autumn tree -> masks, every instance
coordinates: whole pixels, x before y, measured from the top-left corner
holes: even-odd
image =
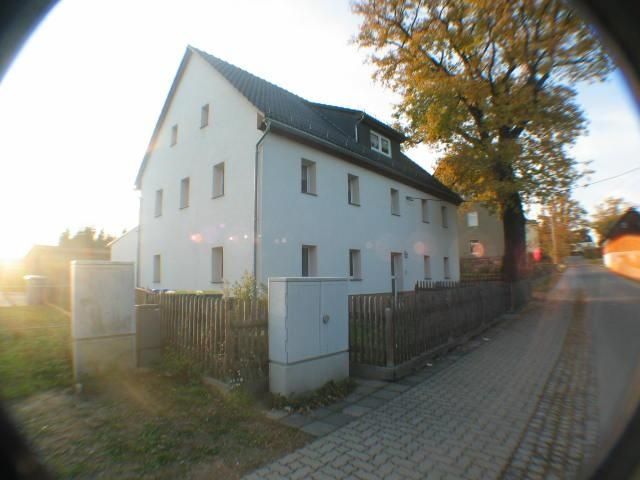
[[[586,210],[575,200],[571,198],[566,194],[560,194],[548,199],[544,210],[538,219],[540,244],[545,254],[551,256],[556,263],[570,254],[575,244],[591,241],[588,231],[589,223]]]
[[[581,176],[577,165],[566,150],[586,128],[585,118],[575,100],[577,81],[603,80],[612,68],[610,61],[590,29],[563,2],[555,0],[357,0],[352,9],[363,18],[355,43],[370,50],[370,60],[377,67],[375,77],[401,95],[395,115],[414,145],[421,142],[443,148],[435,175],[470,201],[480,201],[500,214],[504,227],[505,251],[503,266],[507,280],[518,279],[525,257],[525,218],[522,203],[546,198],[569,188]]]
[[[592,217],[591,227],[595,230],[598,235],[599,239],[602,239],[609,231],[613,225],[631,205],[622,198],[614,197],[607,197],[603,202],[596,206],[595,211]]]

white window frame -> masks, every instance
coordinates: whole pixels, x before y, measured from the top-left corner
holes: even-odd
[[[349,276],[351,280],[361,280],[362,278],[361,250],[357,249],[349,249]]]
[[[189,207],[190,201],[190,177],[186,177],[181,180],[180,187],[180,209],[184,209]]]
[[[317,276],[317,246],[313,245],[302,245],[301,252],[301,276],[306,277],[312,277]]]
[[[425,223],[430,223],[429,212],[429,200],[427,199],[422,199],[421,202],[421,210],[422,222]]]
[[[451,278],[450,263],[449,257],[445,256],[443,259],[444,275],[444,279],[446,280]]]
[[[349,174],[347,179],[348,187],[348,203],[351,205],[360,206],[359,181],[359,177],[355,175]]]
[[[316,162],[311,161],[303,158],[301,159],[300,170],[301,173],[300,178],[300,183],[301,193],[312,195],[317,195],[316,182]]]
[[[211,283],[224,283],[224,247],[220,246],[211,248]]]
[[[163,212],[163,189],[158,189],[155,193],[154,215],[155,217],[159,217],[162,216]]]
[[[208,126],[209,125],[209,121],[210,109],[209,104],[206,104],[201,107],[201,109],[200,128],[204,128]]]
[[[161,281],[161,256],[160,254],[157,254],[153,255],[153,272],[152,270],[153,278],[153,283],[160,283]]]
[[[212,198],[224,196],[225,190],[225,163],[221,162],[213,166],[212,194]]]
[[[400,216],[400,197],[399,190],[394,188],[390,188],[390,210],[392,215],[396,216]]]
[[[443,228],[448,228],[448,210],[446,205],[441,205],[441,210],[442,224]]]
[[[432,278],[431,267],[431,258],[429,255],[425,255],[423,258],[424,278],[425,280],[429,280]]]
[[[479,225],[479,216],[477,211],[471,211],[473,212],[468,212],[466,216],[467,218],[467,226],[470,227],[478,227]]]
[[[178,125],[176,124],[171,127],[171,133],[170,146],[173,146],[177,144],[178,138]]]
[[[386,137],[372,130],[370,132],[370,145],[371,149],[389,157],[393,156],[392,155],[391,150],[391,141]],[[383,142],[386,142],[388,146],[387,152],[384,151],[383,146]]]
[[[482,255],[477,255],[475,251],[474,252],[474,247],[478,246],[482,247],[482,245],[480,241],[476,240],[470,240],[469,243],[469,253],[474,256],[479,257]]]

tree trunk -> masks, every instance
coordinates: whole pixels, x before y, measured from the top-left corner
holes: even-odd
[[[525,218],[520,195],[516,192],[509,195],[506,201],[502,202],[501,206],[504,236],[504,252],[502,270],[504,281],[515,281],[522,277],[525,269],[526,261],[526,253]]]

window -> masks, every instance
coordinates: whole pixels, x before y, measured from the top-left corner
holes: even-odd
[[[308,277],[317,275],[317,253],[316,255],[317,247],[308,245],[302,245],[302,265],[301,272],[303,277]]]
[[[348,177],[348,203],[352,205],[360,205],[359,192],[359,179],[357,176],[349,174]]]
[[[163,191],[164,190],[160,189],[156,191],[155,198],[155,202],[154,213],[155,217],[158,217],[162,215],[163,203]]]
[[[224,274],[223,247],[214,247],[211,251],[211,283],[219,283],[223,282]]]
[[[421,206],[422,222],[427,223],[429,223],[429,204],[427,199],[422,199],[421,202]]]
[[[181,180],[180,199],[180,208],[183,209],[189,207],[190,185],[190,181],[189,177],[188,177]]]
[[[178,133],[178,125],[173,125],[171,131],[171,146],[173,146],[177,143]]]
[[[362,279],[361,272],[361,254],[360,250],[352,249],[349,252],[349,276],[353,279]]]
[[[213,167],[213,183],[212,194],[213,198],[215,198],[224,195],[224,186],[225,182],[224,175],[225,170],[224,167],[224,162],[218,164]]]
[[[450,272],[449,257],[444,257],[444,278],[446,279],[450,279]]]
[[[444,228],[448,228],[448,220],[447,207],[443,205],[444,206],[441,206],[442,225]]]
[[[427,280],[431,279],[431,265],[430,256],[424,256],[423,260],[424,270],[424,279]]]
[[[379,152],[390,157],[391,153],[390,140],[387,138],[375,132],[371,131],[370,134],[370,141],[371,149]]]
[[[301,164],[301,192],[309,194],[316,194],[316,166],[314,162],[308,160],[302,159]]]
[[[398,190],[391,187],[390,191],[391,213],[393,215],[400,215],[399,194]]]
[[[483,256],[484,250],[482,244],[477,240],[470,240],[469,245],[469,249],[471,254],[477,257],[479,257]]]
[[[477,227],[479,224],[478,217],[478,213],[479,212],[476,211],[472,212],[468,212],[467,215],[467,226],[470,227]]]
[[[209,104],[208,104],[201,106],[201,123],[200,127],[203,128],[207,126],[208,126],[209,120]]]
[[[153,258],[153,282],[156,283],[160,283],[161,281],[161,256],[159,255],[154,255]]]

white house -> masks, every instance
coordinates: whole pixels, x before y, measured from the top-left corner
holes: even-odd
[[[139,227],[134,227],[116,239],[109,243],[108,247],[110,248],[110,260],[118,262],[130,262],[137,263],[138,241],[139,241],[138,232]]]
[[[412,290],[417,279],[459,279],[456,211],[462,199],[400,152],[405,136],[365,113],[350,109],[312,103],[213,56],[188,46],[154,131],[135,184],[141,191],[138,261],[138,285],[149,288],[195,290],[220,290],[225,282],[233,283],[248,271],[262,283],[275,276],[351,276],[350,293],[367,293]]]

